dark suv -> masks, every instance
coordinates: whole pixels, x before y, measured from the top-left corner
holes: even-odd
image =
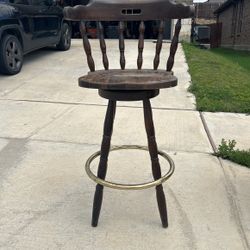
[[[71,43],[71,30],[70,25],[67,21],[63,20],[63,14],[62,9],[55,0],[0,0],[0,72],[11,75],[16,74],[21,70],[23,61],[23,55],[37,49],[55,44],[59,50],[69,50]]]

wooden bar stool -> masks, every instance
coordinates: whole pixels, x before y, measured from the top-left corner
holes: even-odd
[[[173,87],[177,85],[177,80],[172,71],[174,59],[178,44],[178,38],[181,27],[181,18],[188,18],[193,15],[193,11],[192,7],[181,4],[176,4],[171,1],[165,0],[137,0],[125,2],[126,0],[115,1],[109,0],[92,0],[86,5],[79,5],[72,8],[67,6],[64,10],[64,15],[67,20],[80,20],[80,28],[83,40],[83,46],[85,51],[90,72],[86,75],[79,78],[79,87],[98,89],[100,96],[109,100],[104,125],[103,137],[101,146],[101,150],[90,156],[85,165],[86,171],[89,177],[97,183],[94,198],[92,218],[92,226],[97,226],[102,203],[103,193],[103,187],[106,186],[112,188],[129,190],[149,188],[155,186],[158,205],[163,228],[168,226],[168,220],[166,202],[162,184],[174,173],[174,162],[165,152],[158,150],[155,135],[150,99],[158,95],[160,89]],[[109,151],[121,150],[123,149],[148,150],[151,158],[154,181],[152,182],[137,184],[122,184],[105,181]],[[111,139],[116,109],[116,101],[143,101],[143,107],[145,124],[148,142],[148,147],[133,145],[126,145],[111,147]],[[104,38],[104,29],[101,21],[119,21],[118,31],[119,35],[120,65],[121,69],[109,69],[109,63],[106,51],[106,46]],[[125,69],[126,62],[124,53],[125,49],[124,35],[125,27],[125,21],[141,21],[139,27],[139,37],[138,48],[137,69]],[[159,20],[159,25],[158,36],[153,64],[153,69],[142,69],[143,59],[144,37],[145,28],[144,21],[149,20]],[[85,21],[97,21],[97,25],[99,32],[100,47],[102,54],[104,69],[95,71],[95,64],[92,56],[90,43],[89,43]],[[170,18],[178,19],[175,30],[170,49],[170,53],[167,63],[166,70],[158,70],[162,45],[165,21]],[[169,170],[163,177],[159,163],[158,154],[169,162]],[[100,158],[97,176],[91,171],[90,164],[98,155]]]

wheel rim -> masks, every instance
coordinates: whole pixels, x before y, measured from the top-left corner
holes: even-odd
[[[64,33],[64,43],[65,47],[69,46],[71,37],[70,33],[69,28],[67,28]]]
[[[15,71],[18,71],[20,69],[22,62],[22,56],[21,51],[16,41],[11,40],[9,41],[8,42],[6,48],[6,56],[8,67]]]

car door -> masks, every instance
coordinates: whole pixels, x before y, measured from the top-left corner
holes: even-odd
[[[61,34],[61,28],[63,17],[63,8],[56,4],[56,0],[48,0],[51,1],[51,2],[46,14],[47,14],[47,24],[46,22],[47,27],[47,31],[52,43],[53,42],[58,42],[60,38]]]
[[[32,5],[33,11],[32,19],[33,21],[33,38],[32,38],[35,42],[37,47],[41,47],[51,45],[57,42],[58,42],[58,37],[60,34],[60,24],[61,26],[60,20],[62,20],[62,10],[59,6],[54,5],[52,1],[44,0],[29,0],[31,7]]]
[[[33,44],[32,40],[33,32],[32,11],[32,7],[29,3],[28,0],[9,0],[9,4],[14,7],[16,8],[19,24],[22,30],[23,46],[24,53],[30,51],[28,50],[32,50],[35,45]]]

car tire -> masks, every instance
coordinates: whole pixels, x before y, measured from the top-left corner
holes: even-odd
[[[12,35],[4,35],[0,44],[0,72],[6,74],[10,75],[14,75],[20,72],[23,64],[23,50],[20,42],[16,36]]]
[[[57,49],[64,51],[69,50],[69,49],[71,45],[71,29],[68,23],[64,23],[62,24],[61,37],[59,43],[56,45]]]

